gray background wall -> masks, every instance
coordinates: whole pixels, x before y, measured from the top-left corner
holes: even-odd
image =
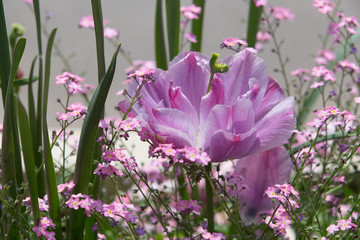
[[[40,0],[42,19],[45,20],[45,11],[51,13],[52,17],[46,25],[49,32],[53,27],[58,27],[57,42],[65,55],[75,54],[70,62],[75,74],[85,71],[85,78],[88,83],[96,84],[97,80],[95,40],[93,31],[88,29],[78,29],[78,23],[82,16],[91,15],[91,0],[64,0],[60,1]],[[299,67],[305,67],[310,68],[313,64],[313,54],[321,47],[318,34],[325,34],[327,25],[327,17],[316,10],[312,5],[313,0],[269,0],[269,5],[288,7],[296,14],[293,22],[283,21],[278,31],[278,38],[285,40],[282,49],[283,56],[291,58],[287,68],[288,73]],[[154,24],[155,0],[102,0],[103,18],[112,20],[108,27],[116,28],[121,31],[119,40],[126,51],[129,51],[133,59],[140,59],[149,60],[154,59],[154,38],[153,34]],[[203,53],[209,56],[213,52],[217,52],[224,56],[232,53],[227,50],[220,50],[219,45],[227,36],[243,38],[246,33],[246,23],[248,8],[247,1],[231,0],[216,1],[212,0],[206,0],[203,49]],[[32,11],[22,0],[3,0],[6,13],[8,32],[13,22],[20,22],[26,30],[27,45],[21,67],[27,77],[31,61],[37,52],[35,29],[35,23]],[[55,99],[60,98],[64,99],[64,91],[61,86],[55,85],[55,76],[62,73],[63,65],[58,57],[54,56],[51,74],[52,83],[50,88],[49,109],[48,117],[50,126],[55,128],[59,126],[55,121],[55,111],[62,111]],[[115,93],[122,88],[121,82],[125,80],[124,69],[130,65],[121,57],[119,57],[117,71],[107,104],[108,115],[117,115],[113,108],[120,99]],[[265,46],[269,49],[258,54],[265,59],[269,71],[278,81],[282,82],[281,76],[272,70],[278,66],[277,57],[268,50],[272,47],[271,43]],[[360,0],[343,0],[341,7],[347,15],[353,15],[359,17]],[[106,58],[108,64],[114,49],[110,42],[106,41]],[[26,101],[26,88],[21,91],[22,98]],[[181,1],[181,5],[189,5],[191,1]],[[2,108],[0,111],[2,120],[3,112]],[[72,101],[82,100],[79,98]]]

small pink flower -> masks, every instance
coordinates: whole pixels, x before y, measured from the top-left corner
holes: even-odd
[[[354,224],[353,224],[350,219],[350,218],[348,219],[342,219],[338,221],[336,221],[337,223],[337,227],[341,228],[339,229],[343,231],[344,231],[348,229],[356,228],[358,226]]]
[[[359,67],[358,65],[353,62],[351,62],[346,59],[339,61],[338,65],[342,68],[345,69],[349,70],[350,72],[354,72],[359,73],[360,68]]]
[[[324,85],[324,82],[322,81],[318,82],[314,82],[310,87],[311,88],[319,88],[319,87]]]
[[[294,19],[294,15],[291,11],[290,9],[285,8],[277,6],[273,7],[269,7],[270,12],[274,17],[276,19],[280,21],[287,20],[293,21],[292,20]]]
[[[180,12],[188,19],[190,20],[194,19],[198,19],[199,18],[198,16],[201,12],[201,7],[199,7],[193,4],[189,5],[191,6],[184,6],[180,8]]]
[[[186,32],[185,37],[189,42],[196,43],[197,42],[196,35],[194,35],[194,34],[190,32],[191,33],[187,33]]]
[[[337,231],[339,231],[339,227],[337,225],[333,224],[330,225],[330,226],[325,229],[327,230],[329,234],[333,234]]]
[[[129,157],[131,158],[125,158],[123,165],[126,168],[130,171],[131,171],[137,167],[138,166],[134,157]]]
[[[191,209],[193,211],[200,213],[201,209],[202,209],[201,206],[200,207],[197,200],[191,200],[190,198],[188,205]]]
[[[42,217],[40,221],[40,225],[44,228],[51,227],[53,227],[54,229],[55,225],[52,220],[46,217]]]
[[[258,7],[262,6],[266,6],[267,2],[267,0],[254,0],[255,6]]]
[[[324,14],[326,14],[331,11],[333,10],[333,9],[336,5],[330,1],[328,0],[314,0],[313,2],[313,6],[319,9],[318,10],[318,11]]]
[[[115,38],[119,36],[119,31],[116,29],[108,27],[104,28],[104,36],[109,39],[111,39]]]
[[[233,38],[229,37],[227,38],[223,41],[223,45],[226,47],[233,47],[242,46],[242,45],[246,46],[248,45],[246,41],[238,39],[239,38]]]
[[[33,5],[33,0],[23,0],[23,2],[24,2],[31,5],[32,3]]]
[[[70,208],[72,208],[76,210],[78,210],[80,205],[79,200],[80,202],[80,199],[76,197],[74,197],[72,196],[65,204]]]
[[[45,231],[46,227],[39,226],[35,226],[34,228],[33,226],[33,231],[35,232],[37,237],[40,237],[48,232],[46,230]]]

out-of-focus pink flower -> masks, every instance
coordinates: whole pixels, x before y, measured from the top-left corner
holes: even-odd
[[[294,15],[291,11],[290,9],[285,8],[277,6],[273,7],[269,7],[270,13],[272,14],[274,18],[280,21],[286,20],[293,21],[294,17]]]
[[[92,15],[90,15],[82,17],[78,25],[80,26],[78,27],[88,28],[92,28],[96,27],[94,25],[94,20]],[[110,23],[110,20],[106,19],[103,20],[103,24],[104,26],[109,23]]]
[[[223,61],[229,66],[229,71],[221,74],[215,74],[209,92],[207,92],[210,76],[209,59],[195,52],[185,52],[178,55],[169,65],[168,71],[156,69],[153,82],[146,82],[141,89],[140,105],[134,105],[131,113],[143,122],[143,129],[148,129],[150,140],[157,146],[162,143],[173,143],[175,148],[182,148],[188,146],[203,149],[209,156],[212,161],[217,162],[244,157],[253,153],[262,152],[281,145],[290,137],[295,126],[295,121],[293,108],[294,102],[293,96],[286,98],[284,93],[276,81],[269,76],[264,61],[251,52],[245,50],[239,53],[229,57]],[[132,81],[128,90],[129,95],[134,96],[138,86],[138,82]],[[130,103],[126,101],[118,103],[121,110],[125,112]]]
[[[196,43],[197,42],[196,35],[194,35],[194,34],[190,32],[191,33],[186,33],[185,36],[186,39],[190,42]]]
[[[248,45],[246,41],[238,39],[239,38],[233,38],[229,37],[227,38],[223,41],[222,45],[224,45],[224,47],[233,47],[242,46],[246,46]]]
[[[329,234],[333,234],[337,231],[339,231],[339,227],[337,225],[333,224],[332,224],[326,228],[326,230]]]
[[[116,29],[108,27],[104,28],[104,36],[109,39],[111,39],[115,38],[119,36],[119,31]]]
[[[258,7],[262,6],[266,6],[267,2],[267,0],[254,0],[255,6]]]
[[[333,9],[336,5],[330,1],[328,0],[314,0],[313,2],[313,6],[319,9],[318,10],[318,11],[324,14],[326,14],[331,11],[333,10]]]
[[[288,181],[293,165],[287,151],[282,147],[277,147],[261,153],[254,154],[238,160],[235,172],[244,179],[240,182],[246,186],[238,195],[241,208],[240,212],[243,218],[249,221],[256,220],[258,213],[272,208],[272,203],[270,199],[264,197],[264,193],[268,188],[269,190],[268,194],[270,198],[278,196],[279,191],[275,191],[275,188],[270,188],[276,184],[282,184]],[[284,189],[290,189],[288,192],[292,191],[289,187]],[[271,189],[274,189],[272,196]]]
[[[33,0],[24,0],[22,1],[28,4],[33,4]]]
[[[198,16],[201,12],[201,7],[199,7],[193,4],[189,5],[191,6],[184,6],[180,8],[180,12],[188,19],[193,20],[191,19],[196,19],[200,18]]]

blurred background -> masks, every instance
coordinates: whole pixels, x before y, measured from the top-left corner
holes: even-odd
[[[49,32],[57,26],[56,43],[66,57],[70,57],[69,62],[75,74],[84,76],[86,83],[97,85],[97,71],[95,41],[94,31],[90,29],[79,28],[78,23],[83,16],[92,14],[90,0],[64,0],[60,1],[48,0],[40,0],[42,19],[45,28]],[[322,47],[318,36],[326,34],[328,21],[326,16],[312,6],[312,0],[269,0],[268,5],[288,8],[295,14],[294,21],[282,21],[277,31],[278,40],[284,42],[281,48],[282,55],[289,58],[289,62],[286,67],[287,73],[300,67],[311,68],[314,63],[313,59],[316,53]],[[154,38],[155,0],[102,0],[103,18],[112,21],[106,26],[120,30],[119,38],[113,40],[117,43],[121,42],[124,50],[130,55],[133,60],[154,60]],[[226,0],[220,1],[206,0],[205,9],[202,51],[204,55],[210,56],[212,52],[220,53],[221,57],[234,53],[227,49],[220,49],[220,43],[227,37],[237,37],[241,39],[246,39],[246,22],[248,11],[248,1],[240,0]],[[24,26],[27,43],[23,59],[20,66],[24,73],[24,77],[28,77],[31,61],[37,53],[35,22],[32,7],[21,0],[3,0],[6,16],[8,33],[10,32],[12,24],[17,22]],[[53,55],[52,62],[48,117],[50,128],[56,128],[60,127],[55,120],[57,111],[63,111],[56,99],[65,99],[65,91],[62,86],[55,85],[55,77],[63,73],[64,65],[57,56]],[[114,109],[120,99],[115,93],[124,88],[122,82],[126,80],[124,69],[130,66],[123,57],[119,54],[116,74],[106,104],[106,116],[120,116]],[[280,67],[276,55],[270,51],[274,44],[270,42],[265,45],[265,50],[259,53],[259,56],[265,59],[269,73],[283,85],[282,76],[273,70]],[[353,15],[359,18],[360,0],[346,0],[341,3],[340,7],[348,17]],[[107,65],[115,49],[114,45],[109,41],[105,39]],[[25,88],[21,90],[21,98],[26,101],[27,90]],[[190,0],[183,0],[180,5],[185,6],[192,4]],[[44,34],[43,39],[43,49],[45,49],[47,38]],[[74,97],[71,102],[82,101],[80,97]],[[186,45],[184,50],[188,50],[190,45]],[[2,108],[0,114],[2,120],[3,116]]]

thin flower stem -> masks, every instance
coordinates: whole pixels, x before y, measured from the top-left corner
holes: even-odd
[[[296,153],[305,148],[328,140],[340,139],[357,136],[358,132],[356,131],[349,132],[345,132],[345,134],[341,131],[337,131],[339,132],[336,132],[327,136],[317,138],[319,137],[317,136],[314,141],[309,141],[302,144],[298,146],[291,149],[292,153]]]
[[[172,239],[172,235],[168,232],[166,227],[162,220],[162,218],[153,207],[149,200],[150,199],[146,196],[137,182],[127,169],[125,167],[125,171],[126,171],[128,175],[137,187],[146,201],[148,205],[152,210],[153,212],[156,216],[162,226],[164,230],[167,234],[167,236],[171,236],[171,240]],[[140,180],[144,182],[147,186],[147,183],[143,181],[141,177],[136,173],[140,178]],[[148,187],[150,189],[151,193],[153,191]]]
[[[208,232],[213,233],[214,231],[214,211],[213,192],[211,180],[212,179],[208,178],[206,180],[206,207],[207,211],[208,229],[207,227]],[[210,176],[211,172],[211,163],[208,163],[207,167],[206,165],[206,174]]]
[[[267,11],[263,11],[264,18],[268,26],[270,35],[272,36],[273,41],[275,49],[276,55],[278,56],[279,64],[280,62],[281,73],[284,79],[285,85],[285,89],[287,96],[290,96],[290,88],[288,79],[285,68],[285,63],[281,54],[280,50],[280,46],[276,38],[275,34],[275,30],[273,29],[269,19],[269,17],[266,12]]]
[[[237,230],[237,231],[242,238],[242,239],[246,239],[242,232],[242,230],[243,229],[239,228],[239,223],[236,222],[230,213],[230,211],[226,205],[222,205],[222,202],[219,196],[216,192],[215,188],[205,168],[202,168],[206,179],[205,180],[209,182],[211,186],[212,190],[216,197],[219,203],[221,204],[223,209],[229,218],[232,223],[233,223]]]
[[[116,194],[121,204],[122,202],[123,204],[121,197],[119,193],[115,182],[111,176],[110,179]],[[137,235],[134,231],[132,225],[125,219],[124,219],[127,224],[129,227],[132,233],[136,240],[137,239],[138,239]]]
[[[315,215],[316,221],[320,231],[324,236],[325,234],[326,233],[321,230],[323,230],[318,217],[317,210],[315,208],[310,196],[310,194],[307,187],[308,185],[305,184],[302,174],[300,174],[300,179],[305,191],[305,195],[307,196],[309,202],[312,209],[313,210],[312,215]],[[313,220],[311,219],[310,219],[311,221]]]
[[[291,214],[287,208],[284,203],[281,203],[281,204],[284,208],[285,210],[293,221],[299,226],[307,238],[308,239],[310,240],[311,239],[304,228],[299,219],[297,215],[292,207],[290,203],[289,203],[293,213],[294,213],[294,214],[296,218],[297,219],[294,219],[293,214]]]

